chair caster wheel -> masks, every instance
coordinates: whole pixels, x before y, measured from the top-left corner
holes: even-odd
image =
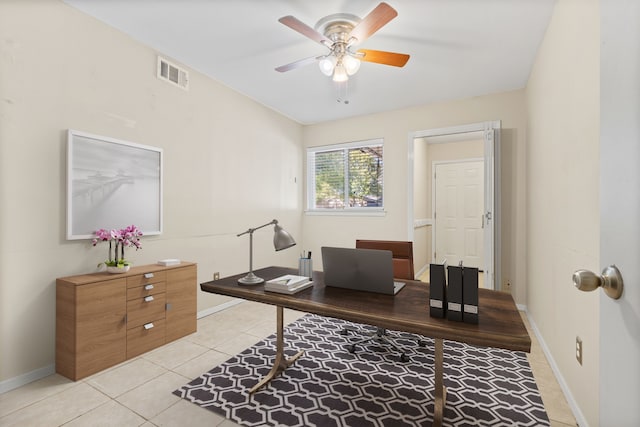
[[[351,345],[347,346],[348,351],[351,353],[355,353],[356,349],[355,343]]]
[[[409,362],[410,360],[410,359],[407,355],[403,353],[402,355],[401,353],[400,360],[402,362]]]

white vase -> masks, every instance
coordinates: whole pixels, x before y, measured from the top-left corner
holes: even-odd
[[[128,272],[130,268],[130,265],[126,265],[121,267],[111,266],[107,266],[107,272],[110,273],[115,274]]]

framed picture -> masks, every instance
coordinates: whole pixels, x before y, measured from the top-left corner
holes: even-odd
[[[67,240],[93,238],[97,229],[119,229],[134,224],[146,235],[160,234],[162,230],[162,184],[163,150],[158,148],[85,133],[70,129],[68,133],[67,156]]]

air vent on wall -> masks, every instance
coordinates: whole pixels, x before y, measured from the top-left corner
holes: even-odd
[[[157,69],[157,77],[163,80],[167,81],[180,87],[185,90],[189,90],[189,78],[188,71],[170,62],[164,58],[158,56]]]

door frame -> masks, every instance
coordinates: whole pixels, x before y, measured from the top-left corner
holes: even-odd
[[[501,120],[495,120],[476,123],[408,132],[407,187],[408,191],[407,200],[407,236],[410,241],[414,241],[414,229],[421,224],[415,223],[414,208],[414,164],[415,138],[443,136],[482,131],[485,135],[485,197],[493,189],[493,204],[491,212],[491,219],[493,227],[493,250],[485,252],[485,257],[492,256],[493,273],[484,284],[490,289],[501,289],[501,225],[500,208],[501,204],[500,195],[500,158],[499,141],[501,125]],[[494,181],[492,186],[487,185],[487,181]]]
[[[465,158],[454,160],[442,160],[432,161],[431,198],[432,198],[431,205],[432,230],[431,239],[432,258],[436,258],[432,255],[435,253],[436,245],[436,237],[437,233],[436,230],[438,218],[435,216],[436,206],[436,181],[434,178],[436,166],[440,165],[479,162],[483,162],[484,167],[484,157],[479,157],[477,158]],[[486,185],[485,179],[483,177],[483,186]],[[483,243],[483,260],[485,248]],[[483,188],[483,195],[484,195],[485,189]],[[483,208],[484,206],[484,197],[483,198]]]

